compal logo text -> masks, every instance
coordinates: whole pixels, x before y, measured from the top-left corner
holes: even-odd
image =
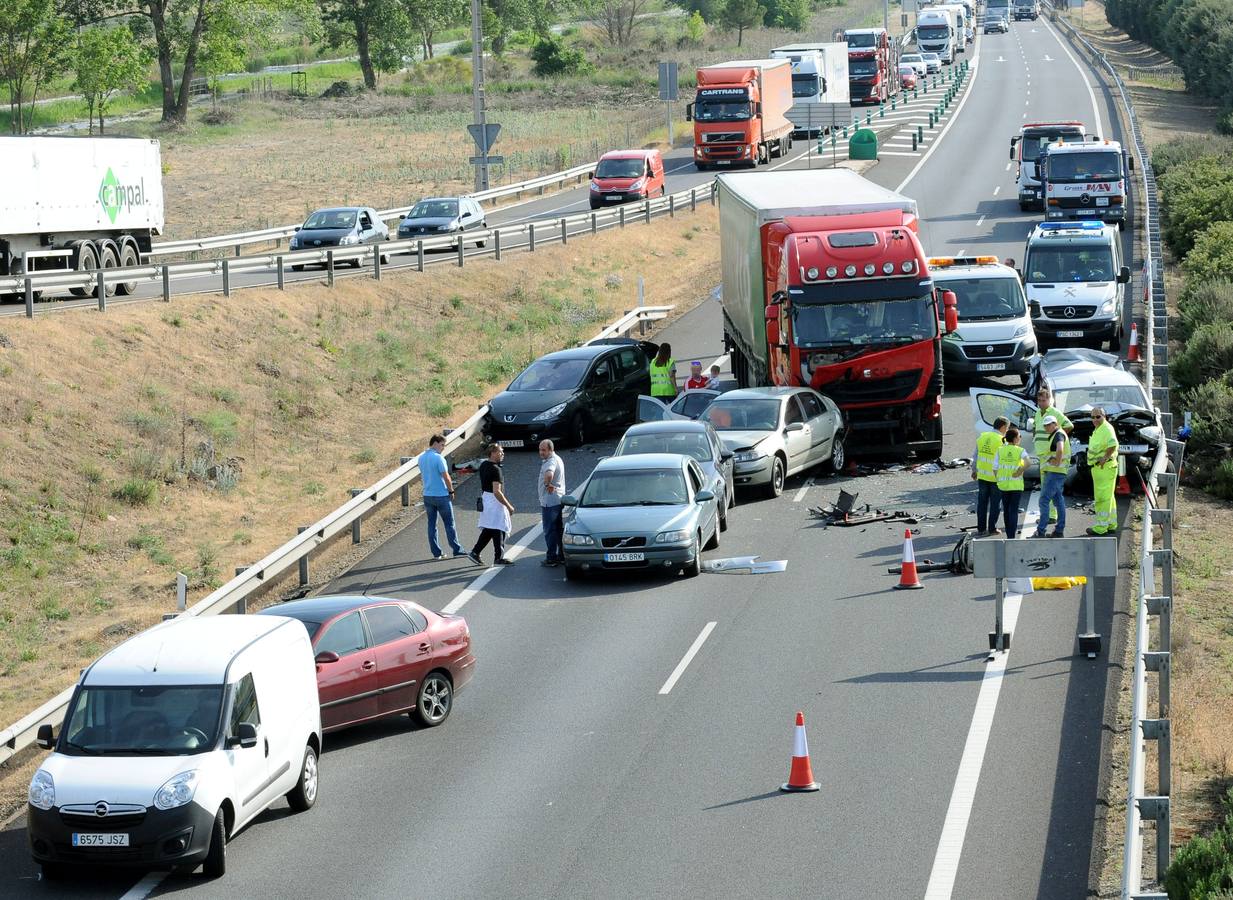
[[[100,185],[98,196],[100,204],[110,222],[114,225],[121,210],[142,205],[146,202],[143,178],[137,184],[123,185],[109,167]]]

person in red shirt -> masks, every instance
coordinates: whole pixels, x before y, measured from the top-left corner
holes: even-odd
[[[685,384],[685,390],[693,390],[707,387],[709,380],[702,372],[702,363],[699,361],[693,361],[690,365],[690,376]]]

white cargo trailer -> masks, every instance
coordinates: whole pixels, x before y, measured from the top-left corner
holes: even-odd
[[[823,133],[850,119],[849,100],[848,44],[841,42],[803,42],[775,48],[770,51],[771,58],[783,58],[791,61],[793,74],[793,105],[788,114],[797,133],[814,134]]]
[[[163,232],[164,216],[160,146],[156,140],[115,137],[0,136],[0,170],[6,174],[6,187],[0,194],[0,274],[17,275],[30,271],[54,269],[92,270],[99,268],[134,267],[141,264],[141,254],[150,252],[151,238]],[[118,293],[131,293],[136,283],[118,283]],[[84,287],[73,292],[85,295]]]

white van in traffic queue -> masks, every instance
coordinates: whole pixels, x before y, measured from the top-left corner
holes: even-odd
[[[1123,334],[1123,311],[1126,286],[1130,280],[1130,269],[1124,264],[1118,228],[1096,221],[1039,223],[1028,238],[1021,272],[1030,307],[1033,326],[1040,346],[1088,346],[1099,349],[1106,340],[1112,353],[1121,349]]]
[[[942,337],[942,351],[944,371],[948,379],[1016,375],[1024,385],[1029,379],[1031,359],[1037,352],[1037,342],[1021,282],[1016,271],[993,256],[929,258],[928,263],[930,275],[940,288],[953,291],[957,299],[959,329]]]
[[[317,796],[321,725],[314,657],[304,623],[286,617],[226,615],[206,618],[179,617],[132,637],[85,669],[74,692],[58,739],[49,724],[39,727],[38,746],[54,750],[34,775],[29,790],[27,823],[31,853],[49,881],[76,864],[192,869],[200,863],[206,876],[219,877],[226,871],[226,841],[283,795],[297,812],[313,807]]]

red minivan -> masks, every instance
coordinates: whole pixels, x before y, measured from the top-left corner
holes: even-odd
[[[421,725],[431,727],[443,723],[452,709],[454,694],[470,680],[476,659],[471,652],[469,628],[462,616],[438,614],[410,601],[368,596],[323,596],[278,604],[260,613],[295,618],[307,627],[315,656],[323,732],[328,732],[376,718],[407,713]]]
[[[619,203],[664,196],[665,190],[664,164],[660,150],[615,150],[604,154],[597,164],[590,187],[590,205],[592,209]]]

